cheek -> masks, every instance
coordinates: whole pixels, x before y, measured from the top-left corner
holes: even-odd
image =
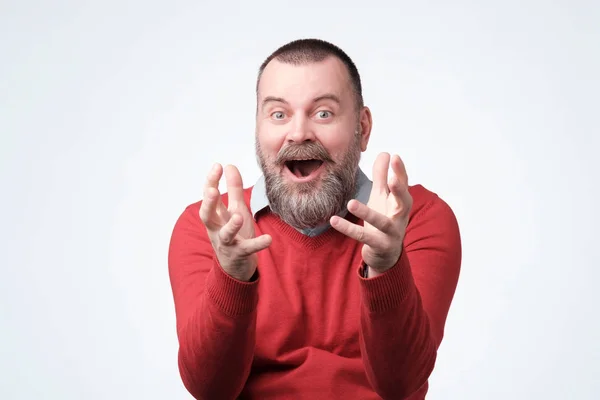
[[[348,137],[348,135],[336,134],[338,135],[324,135],[319,139],[321,143],[333,158],[338,161],[344,158],[346,154],[354,143],[353,137]]]
[[[258,142],[260,145],[263,155],[270,158],[275,156],[278,153],[282,146],[284,141],[282,135],[276,135],[267,133],[263,131],[258,133],[257,138]]]

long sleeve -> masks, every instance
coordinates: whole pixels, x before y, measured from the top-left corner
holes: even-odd
[[[218,263],[204,227],[199,217],[199,203],[187,207],[175,224],[170,243],[168,261],[170,278],[174,299],[179,346],[178,359],[179,370],[184,386],[195,399],[235,399],[241,392],[249,375],[255,346],[256,312],[258,294],[257,281],[247,283],[235,280],[225,273]]]
[[[455,216],[449,206],[436,196],[411,216],[404,242],[404,248],[398,263],[384,274],[368,279],[360,277],[362,303],[360,327],[361,331],[361,348],[363,361],[369,381],[378,394],[385,399],[406,399],[425,385],[434,367],[438,349],[441,343],[446,319],[456,288],[460,271],[462,253],[459,229]]]

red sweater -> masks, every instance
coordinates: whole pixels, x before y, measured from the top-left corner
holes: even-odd
[[[361,245],[331,228],[321,235],[314,237],[305,236],[268,211],[257,215],[256,234],[270,234],[273,238],[272,246],[259,254],[258,279],[252,282],[240,282],[228,276],[219,265],[199,216],[200,202],[188,206],[175,224],[169,251],[169,271],[174,297],[179,345],[179,369],[185,387],[197,399],[219,400],[236,399],[424,399],[443,334],[445,322],[458,280],[461,260],[461,243],[457,221],[449,206],[435,194],[419,185],[410,188],[413,204],[401,258],[396,265],[381,276],[365,279],[360,276]],[[249,187],[244,195],[248,205],[251,192]]]

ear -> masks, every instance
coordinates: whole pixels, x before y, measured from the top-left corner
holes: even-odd
[[[366,151],[367,147],[370,137],[372,126],[372,117],[371,112],[369,108],[365,106],[361,109],[359,118],[359,122],[361,129],[361,150],[362,152]]]

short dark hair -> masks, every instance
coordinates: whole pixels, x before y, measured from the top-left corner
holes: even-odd
[[[329,42],[319,39],[309,38],[307,39],[300,39],[292,41],[280,47],[271,54],[262,64],[259,69],[256,87],[257,93],[260,79],[264,70],[269,62],[275,59],[281,62],[296,65],[300,65],[313,62],[320,62],[331,56],[338,58],[345,66],[349,74],[351,84],[355,94],[357,107],[361,108],[364,104],[362,93],[362,88],[360,75],[356,66],[350,57],[339,47]]]

